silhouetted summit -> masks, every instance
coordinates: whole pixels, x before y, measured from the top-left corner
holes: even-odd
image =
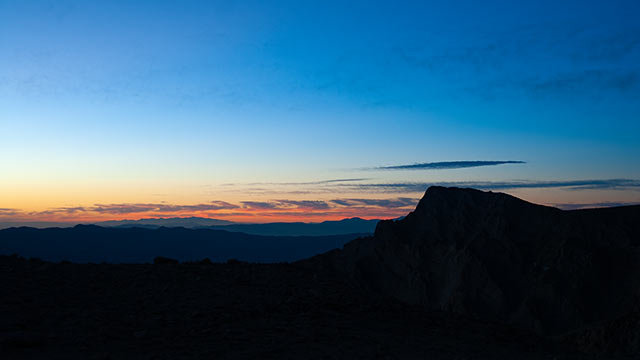
[[[458,188],[430,187],[413,212],[400,221],[380,221],[373,237],[354,240],[338,250],[311,259],[309,263],[318,264],[348,279],[353,285],[373,294],[395,298],[407,304],[418,304],[430,309],[450,311],[482,319],[507,323],[546,335],[559,335],[623,317],[633,312],[640,289],[640,206],[566,211],[533,204],[505,194]]]

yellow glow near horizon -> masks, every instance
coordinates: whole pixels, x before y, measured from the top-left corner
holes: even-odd
[[[374,218],[392,218],[405,215],[413,209],[415,204],[422,196],[423,192],[396,193],[346,191],[332,192],[325,187],[313,184],[299,185],[257,184],[240,186],[191,184],[187,183],[165,184],[140,182],[127,182],[80,183],[72,186],[60,182],[11,184],[3,183],[0,194],[0,209],[6,209],[0,216],[2,221],[53,221],[86,222],[157,217],[186,217],[195,216],[247,222],[304,221],[313,222],[351,217]],[[502,191],[531,202],[546,205],[567,204],[640,202],[640,193],[611,190],[570,190],[559,188],[540,189],[515,189]],[[367,199],[373,202],[353,202],[347,206],[340,203],[340,199]],[[405,203],[384,206],[384,201],[396,201],[402,198]]]

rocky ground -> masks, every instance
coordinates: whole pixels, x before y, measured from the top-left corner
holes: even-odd
[[[578,359],[604,356],[587,355],[527,332],[488,322],[478,321],[400,304],[392,300],[374,299],[357,293],[342,281],[295,264],[200,263],[123,265],[52,263],[25,259],[15,256],[2,256],[0,260],[0,357],[4,359],[167,359],[199,358],[358,359]]]

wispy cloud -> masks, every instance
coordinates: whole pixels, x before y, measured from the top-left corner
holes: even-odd
[[[197,204],[141,203],[96,204],[84,206],[70,206],[53,208],[40,211],[23,211],[19,209],[0,208],[0,216],[4,219],[27,221],[88,221],[109,219],[188,216],[223,217],[238,221],[261,221],[260,219],[272,219],[302,221],[306,218],[316,218],[335,219],[355,216],[373,218],[391,218],[404,215],[413,209],[421,196],[429,186],[466,187],[486,190],[533,189],[561,189],[569,191],[600,190],[615,190],[640,191],[640,180],[632,179],[588,179],[584,180],[549,181],[529,180],[497,181],[405,182],[377,183],[365,182],[349,182],[325,183],[317,186],[324,191],[321,199],[288,199],[280,194],[274,199],[256,201],[249,200],[232,203],[224,201],[213,201]],[[566,209],[621,205],[629,203],[603,203],[571,204],[565,203],[554,205]],[[349,195],[339,196],[340,193]]]
[[[374,183],[343,185],[342,187],[354,191],[375,192],[410,193],[423,192],[430,186],[461,187],[466,187],[484,190],[498,190],[528,188],[562,188],[570,190],[588,190],[599,189],[622,190],[635,189],[640,190],[640,180],[628,179],[599,179],[595,180],[580,180],[558,181],[529,181],[525,180],[519,181],[479,181],[475,182],[471,181],[467,182],[413,182],[391,183]]]
[[[30,213],[33,215],[42,215],[65,214],[70,215],[84,213],[92,213],[118,215],[124,214],[147,213],[168,213],[191,212],[200,212],[235,209],[240,206],[222,201],[213,201],[209,203],[192,205],[182,205],[159,203],[132,203],[110,204],[95,204],[94,206],[82,207],[60,207],[38,212]]]
[[[435,170],[456,169],[489,166],[493,166],[507,164],[524,164],[524,161],[515,161],[511,160],[507,161],[481,161],[478,160],[474,161],[453,161],[435,162],[421,163],[402,165],[382,166],[380,167],[370,168],[370,170]]]
[[[309,200],[278,200],[279,203],[282,204],[294,207],[294,208],[302,210],[325,210],[330,208],[329,204],[325,201]]]
[[[640,203],[636,202],[596,202],[594,203],[554,203],[549,205],[566,210],[572,210],[592,208],[613,207],[633,205],[639,205]]]
[[[374,206],[386,208],[397,208],[412,207],[416,205],[419,199],[412,198],[400,197],[395,199],[357,199],[352,198],[348,199],[339,199],[331,200],[332,203],[337,204],[343,206]]]
[[[72,221],[76,219],[100,219],[190,216],[222,217],[229,218],[276,218],[302,220],[306,217],[318,217],[325,216],[333,219],[358,216],[363,217],[377,217],[390,218],[404,215],[414,207],[418,199],[404,197],[371,199],[361,198],[337,198],[330,200],[301,200],[279,199],[263,201],[241,201],[236,204],[223,201],[212,201],[208,203],[189,205],[158,203],[137,203],[95,204],[91,206],[73,206],[52,208],[42,211],[26,212],[15,209],[0,209],[0,215],[4,218],[10,217],[15,219],[32,221],[45,219],[49,220]]]
[[[562,22],[521,26],[468,37],[466,41],[446,43],[440,47],[429,44],[416,44],[412,47],[400,47],[396,49],[397,57],[407,65],[435,76],[443,76],[475,94],[485,97],[492,97],[496,92],[511,93],[515,90],[521,90],[529,96],[541,97],[550,95],[573,96],[577,94],[588,94],[598,96],[611,90],[621,94],[634,95],[640,87],[640,72],[637,66],[640,55],[640,41],[636,35],[637,27],[609,29],[605,25],[585,27]],[[549,67],[550,62],[558,66]],[[457,74],[466,75],[460,79]]]
[[[246,201],[241,202],[244,208],[254,210],[291,210],[304,211],[325,210],[331,208],[328,202],[317,200],[274,200],[266,202]]]
[[[0,208],[0,216],[10,216],[14,215],[18,213],[18,211],[17,209],[5,208]]]
[[[258,202],[246,201],[242,202],[244,208],[254,210],[296,211],[301,211],[316,212],[322,210],[331,210],[339,208],[364,208],[371,207],[387,209],[407,208],[415,206],[418,200],[417,198],[397,197],[399,198],[381,199],[347,198],[324,201],[320,200],[277,200],[266,202]]]
[[[213,202],[203,204],[189,205],[159,204],[110,204],[106,205],[102,204],[98,204],[88,210],[93,212],[113,214],[144,212],[187,212],[191,211],[195,212],[202,211],[209,211],[235,209],[239,207],[237,205],[222,201],[211,201]]]
[[[274,209],[278,208],[278,204],[273,202],[267,202],[247,201],[242,201],[243,208],[250,209],[256,209],[265,210]]]
[[[271,187],[267,186],[259,188],[238,186],[229,190],[238,193],[265,196],[283,197],[288,196],[297,197],[303,195],[310,196],[323,194],[322,198],[326,198],[328,194],[349,194],[362,193],[371,194],[376,193],[415,194],[421,194],[430,186],[459,187],[475,188],[482,190],[536,189],[557,188],[568,190],[640,190],[640,179],[595,179],[573,180],[516,180],[494,181],[418,181],[382,182],[366,181],[358,181],[338,183],[327,183],[304,187],[304,190],[281,187]],[[259,208],[275,208],[290,207],[292,204],[285,204],[272,201],[266,203],[247,201],[240,204],[244,207]],[[338,201],[345,201],[350,200],[345,195],[345,199],[338,199]]]
[[[556,92],[579,91],[586,88],[595,89],[610,89],[622,92],[628,91],[639,87],[640,83],[640,76],[639,72],[634,70],[622,71],[605,70],[600,69],[596,70],[588,70],[560,73],[547,78],[536,78],[520,80],[518,84],[533,94],[538,96]]]
[[[359,182],[363,181],[370,180],[369,178],[346,178],[342,179],[332,179],[315,181],[297,182],[256,182],[243,184],[229,183],[222,184],[222,186],[231,186],[242,185],[253,186],[272,185],[287,186],[310,185],[316,185],[333,184],[340,183]]]

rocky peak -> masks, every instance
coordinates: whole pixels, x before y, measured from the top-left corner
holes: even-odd
[[[322,262],[351,281],[353,285],[373,294],[392,297],[409,304],[419,304],[431,309],[450,311],[482,319],[504,322],[548,335],[558,335],[592,324],[613,319],[631,310],[640,287],[640,206],[582,211],[566,211],[530,203],[506,194],[467,189],[434,186],[428,189],[414,211],[402,220],[380,221],[373,237],[351,241],[341,250],[326,254]]]

